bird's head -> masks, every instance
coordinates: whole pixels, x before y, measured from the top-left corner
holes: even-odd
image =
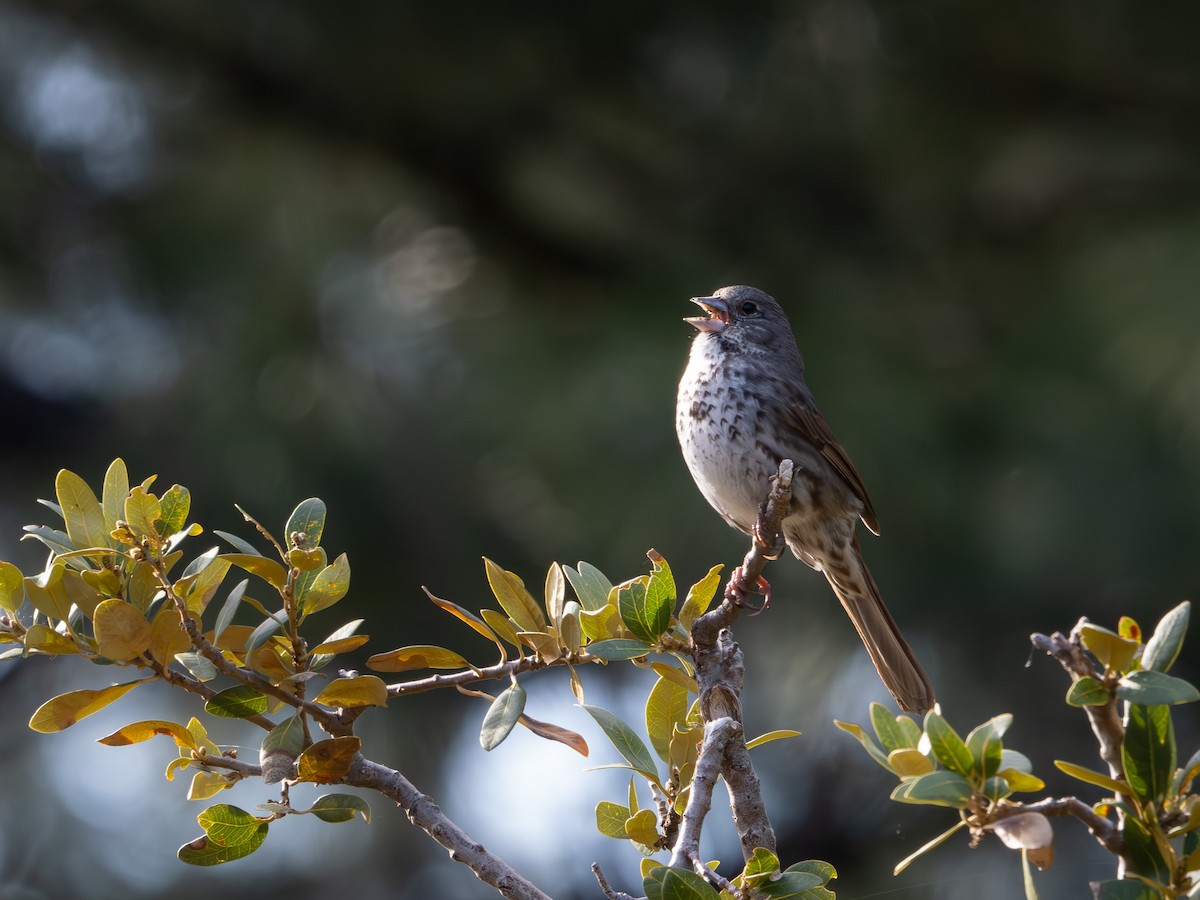
[[[749,353],[765,353],[796,346],[789,323],[781,307],[773,298],[756,288],[744,285],[722,287],[710,296],[690,298],[708,314],[684,319],[700,332],[699,337],[714,337],[724,348]]]

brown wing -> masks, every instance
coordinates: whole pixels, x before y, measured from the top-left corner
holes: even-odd
[[[875,512],[862,479],[843,448],[837,441],[822,416],[815,408],[799,403],[792,403],[787,410],[791,422],[801,434],[816,446],[863,504],[861,516],[863,523],[877,536],[880,532]]]

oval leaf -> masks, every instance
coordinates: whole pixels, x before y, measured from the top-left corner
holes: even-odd
[[[287,546],[292,546],[292,534],[297,533],[304,533],[307,538],[305,545],[305,549],[313,549],[320,545],[323,535],[327,513],[326,504],[318,498],[310,498],[301,502],[290,515],[285,527],[285,538]]]
[[[314,702],[335,707],[387,706],[387,687],[383,680],[371,674],[347,678],[338,678],[328,684]]]
[[[438,669],[448,669],[469,668],[468,661],[456,652],[440,647],[429,645],[414,645],[374,655],[368,658],[366,665],[375,671],[400,672],[429,668]]]
[[[1193,702],[1200,699],[1200,691],[1189,682],[1157,670],[1148,669],[1129,673],[1118,682],[1116,691],[1118,697],[1131,703],[1145,706],[1172,705]]]
[[[350,582],[350,570],[347,555],[343,552],[334,561],[319,572],[303,597],[302,610],[303,615],[308,615],[327,608],[337,603],[348,593]]]
[[[319,798],[307,811],[323,821],[333,823],[349,821],[357,814],[361,815],[366,823],[370,823],[370,808],[366,800],[358,796],[343,794],[328,794]]]
[[[643,657],[649,654],[652,649],[649,645],[640,641],[629,639],[610,639],[595,642],[587,645],[586,649],[589,654],[604,660],[617,661]]]
[[[144,681],[140,680],[96,690],[79,690],[61,694],[42,704],[30,719],[29,726],[32,730],[42,733],[51,733],[61,731],[113,702]]]
[[[583,705],[583,709],[588,712],[602,729],[618,751],[635,771],[639,772],[655,783],[661,786],[656,765],[645,745],[631,728],[606,709],[591,705]]]
[[[238,685],[218,692],[205,703],[205,710],[212,715],[230,718],[245,718],[265,712],[268,706],[267,697],[248,685]]]
[[[1142,664],[1144,669],[1166,673],[1179,654],[1188,625],[1190,614],[1190,602],[1184,601],[1166,614],[1160,621],[1150,639],[1146,644],[1142,658]]]
[[[100,655],[121,663],[139,656],[150,648],[153,637],[152,627],[139,610],[123,600],[113,598],[103,601],[94,610],[94,629]]]
[[[338,782],[342,780],[349,769],[361,747],[361,740],[354,736],[339,736],[314,743],[301,754],[297,763],[297,776],[300,781],[325,784]]]
[[[540,608],[516,575],[503,569],[489,559],[484,558],[485,568],[488,581],[493,593],[501,607],[517,625],[519,630],[534,632],[545,632],[547,624]]]
[[[906,779],[892,791],[891,798],[900,802],[916,804],[927,804],[962,809],[966,807],[972,795],[972,789],[968,781],[956,772],[940,770],[912,778]]]
[[[206,832],[204,836],[182,846],[177,853],[179,860],[189,864],[203,866],[216,865],[244,857],[255,851],[266,838],[268,827],[266,822],[238,808],[225,804],[217,804],[201,813],[197,819]]]
[[[485,751],[490,751],[500,744],[509,735],[523,711],[526,700],[526,692],[516,681],[508,688],[495,698],[485,715],[480,734],[480,743]]]

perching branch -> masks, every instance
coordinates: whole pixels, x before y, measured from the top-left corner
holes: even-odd
[[[1079,635],[1079,628],[1088,621],[1082,618],[1072,630],[1069,638],[1058,631],[1049,636],[1038,633],[1031,635],[1031,641],[1034,647],[1043,651],[1057,660],[1074,682],[1086,676],[1104,681],[1105,672],[1085,651]],[[1124,727],[1117,706],[1115,692],[1104,705],[1082,707],[1100,746],[1100,755],[1108,766],[1111,777],[1119,779],[1125,778],[1121,752],[1124,736]]]
[[[757,847],[775,852],[776,838],[765,809],[760,783],[750,763],[745,743],[740,700],[744,672],[743,657],[729,629],[744,609],[735,600],[736,596],[755,591],[771,550],[779,543],[782,521],[790,507],[793,463],[783,460],[775,476],[750,549],[741,566],[735,570],[720,606],[698,618],[691,629],[692,649],[705,732],[681,829],[672,850],[671,866],[691,866],[698,857],[700,832],[711,803],[711,796],[718,773],[726,779],[744,859],[749,859]]]
[[[1089,805],[1074,797],[1049,798],[1029,803],[1002,803],[989,817],[991,821],[997,821],[1012,815],[1027,813],[1039,813],[1048,817],[1061,816],[1071,816],[1081,821],[1104,848],[1115,855],[1122,856],[1125,849],[1124,841],[1117,826],[1112,820],[1100,815]]]

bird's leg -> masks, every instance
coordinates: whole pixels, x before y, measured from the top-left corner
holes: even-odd
[[[775,560],[779,559],[786,547],[786,543],[782,531],[775,531],[772,535],[768,529],[767,504],[765,500],[759,507],[758,514],[752,529],[752,538],[765,552],[766,559]],[[769,536],[774,540],[768,540]]]
[[[725,591],[725,598],[735,605],[750,610],[750,615],[755,615],[764,611],[769,608],[771,601],[771,587],[765,578],[760,575],[752,585],[745,585],[745,573],[744,566],[738,566],[733,571]],[[749,598],[757,594],[763,598],[763,602],[759,605],[748,602]]]

